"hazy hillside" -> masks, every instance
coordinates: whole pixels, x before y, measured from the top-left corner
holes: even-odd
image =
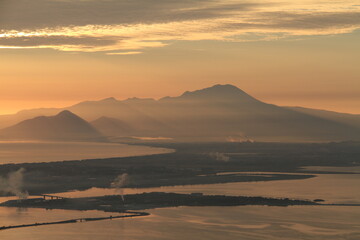
[[[191,92],[186,92],[182,95],[178,97],[168,97],[155,101],[136,99],[127,102],[131,107],[140,111],[145,112],[149,116],[157,117],[168,124],[172,127],[172,131],[161,134],[170,137],[174,136],[185,139],[214,140],[245,140],[247,139],[273,141],[306,141],[339,140],[358,138],[360,133],[349,126],[329,120],[297,112],[292,110],[261,102],[234,86],[230,85],[217,85],[208,88]]]
[[[355,127],[360,128],[360,114],[355,114],[341,113],[330,111],[315,109],[299,107],[286,107],[289,109],[299,112],[318,117],[325,119],[333,120],[333,121],[346,124],[350,126],[354,126]]]
[[[0,130],[0,138],[7,139],[14,139],[21,140],[25,139],[48,140],[100,140],[104,137],[93,127],[87,122],[81,118],[70,112],[65,110],[61,112],[55,116],[48,117],[42,116],[27,120],[21,122],[13,126]]]
[[[102,133],[107,136],[122,136],[127,135],[125,136],[130,136],[136,133],[136,129],[133,128],[133,127],[126,123],[118,119],[106,117],[101,117],[94,121],[90,122],[94,127]]]
[[[114,98],[109,98],[98,101],[87,101],[65,108],[91,122],[101,132],[109,136],[125,136],[168,137],[186,141],[231,141],[244,140],[273,141],[324,141],[360,139],[360,129],[349,125],[346,120],[340,121],[343,115],[337,115],[336,119],[328,115],[319,115],[302,112],[295,109],[278,106],[261,102],[233,85],[216,85],[211,87],[195,91],[185,93],[177,97],[166,97],[159,100],[133,98],[121,101]],[[38,109],[33,111],[29,110],[18,114],[27,115],[60,111],[62,109]]]

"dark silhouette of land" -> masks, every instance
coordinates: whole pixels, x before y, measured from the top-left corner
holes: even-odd
[[[186,194],[171,193],[155,192],[147,193],[127,195],[121,197],[118,195],[81,198],[62,198],[47,200],[44,198],[33,198],[21,200],[11,200],[1,204],[0,206],[10,207],[27,208],[61,209],[70,210],[96,210],[115,213],[122,213],[126,215],[121,215],[105,217],[83,218],[60,221],[19,225],[0,227],[1,230],[29,227],[34,227],[48,225],[73,223],[90,221],[111,220],[111,219],[137,217],[150,215],[149,213],[143,212],[137,212],[140,210],[169,207],[190,206],[235,206],[254,205],[281,206],[283,207],[295,205],[320,205],[314,201],[283,198],[246,197],[242,196],[205,195],[200,193]]]
[[[185,206],[230,206],[253,205],[281,206],[300,205],[319,205],[316,202],[308,200],[300,200],[284,198],[247,197],[243,196],[206,195],[200,193],[186,194],[173,193],[155,192],[149,193],[124,195],[123,198],[118,195],[105,196],[82,198],[69,198],[53,200],[45,200],[42,198],[37,198],[21,200],[11,200],[1,204],[0,206],[15,207],[24,207],[52,209],[83,210],[98,210],[106,212],[124,212],[128,210],[141,210],[157,208]]]
[[[360,142],[354,142],[318,144],[250,143],[155,143],[146,145],[166,147],[176,149],[174,153],[132,157],[59,162],[12,164],[0,165],[0,176],[5,176],[24,167],[24,188],[32,195],[61,192],[73,190],[85,190],[93,187],[108,188],[115,178],[120,175],[126,173],[130,176],[130,180],[125,186],[136,188],[200,184],[207,184],[237,182],[303,179],[314,177],[313,172],[305,172],[301,167],[310,166],[360,166]],[[218,155],[227,157],[219,159]],[[264,174],[256,172],[273,172]],[[251,172],[244,174],[240,172]]]

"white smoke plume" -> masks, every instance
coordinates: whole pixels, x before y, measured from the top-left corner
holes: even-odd
[[[230,158],[230,157],[226,155],[223,153],[216,152],[213,152],[209,153],[209,156],[218,161],[228,162]]]
[[[226,140],[228,141],[226,142],[251,142],[251,143],[255,141],[249,137],[244,133],[239,133],[236,135],[232,136],[228,136]]]
[[[9,173],[7,177],[0,177],[0,192],[7,194],[12,194],[16,195],[19,199],[25,199],[29,196],[27,191],[23,191],[23,181],[25,169],[24,168],[20,168],[20,169],[14,172]]]
[[[115,188],[116,193],[119,193],[123,201],[124,201],[124,192],[123,187],[127,185],[129,181],[129,174],[128,176],[127,172],[116,177],[112,183],[111,182],[111,187]]]

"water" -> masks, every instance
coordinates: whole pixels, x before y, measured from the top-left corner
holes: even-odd
[[[100,143],[78,142],[0,142],[0,164],[15,163],[22,163],[63,161],[72,160],[105,158],[135,156],[156,154],[172,152],[173,150],[168,149],[143,146],[139,146],[113,143]]]
[[[317,174],[316,177],[307,179],[297,180],[266,181],[252,182],[244,182],[217,184],[190,185],[184,186],[177,186],[150,188],[124,188],[124,194],[130,194],[148,192],[169,192],[186,193],[201,192],[205,194],[222,195],[236,195],[253,196],[276,197],[302,199],[308,199],[313,200],[318,198],[326,200],[327,203],[350,204],[360,204],[360,193],[359,189],[360,183],[360,174]],[[85,197],[105,195],[115,195],[114,189],[107,189],[93,188],[85,191],[79,191],[59,193],[60,196],[71,197]],[[272,173],[263,173],[267,175]]]
[[[344,172],[351,173],[356,173],[360,174],[360,166],[350,167],[334,167],[330,166],[326,167],[322,166],[310,166],[306,167],[301,168],[306,171],[311,171],[328,172],[339,172],[346,173]]]
[[[59,240],[116,240],[120,239],[137,240],[157,240],[208,239],[213,240],[218,239],[231,240],[235,239],[250,240],[340,240],[360,240],[360,207],[344,206],[301,206],[279,207],[253,206],[239,206],[237,207],[186,207],[155,209],[149,210],[152,216],[127,219],[109,220],[94,222],[45,226],[0,231],[0,239],[11,240],[33,239],[40,240],[50,239]],[[268,182],[253,182],[167,187],[147,189],[125,189],[125,193],[149,191],[200,192],[211,194],[246,195],[302,198],[306,199],[323,198],[331,202],[340,203],[344,202],[355,203],[360,201],[359,188],[360,174],[318,174],[315,178],[300,180],[272,181]],[[55,221],[83,217],[109,216],[111,214],[94,211],[80,211],[29,209],[4,208],[0,206],[0,225],[6,225],[39,222]],[[87,191],[67,193],[72,196],[110,194],[114,194],[114,189],[92,189]]]
[[[308,206],[278,207],[245,206],[241,207],[185,207],[150,210],[151,216],[130,219],[108,220],[104,221],[48,226],[7,230],[0,232],[0,239],[13,240],[27,239],[46,240],[50,239],[57,240],[110,240],[127,239],[138,240],[143,239],[152,240],[171,239],[175,240],[190,239],[222,239],[226,240],[241,239],[245,240],[284,239],[300,240],[307,239],[326,240],[337,239],[358,240],[360,236],[360,208],[352,207],[320,207]],[[82,216],[94,216],[101,213],[93,211],[89,212],[67,211],[51,211],[30,209],[26,212],[10,212],[8,216],[2,214],[4,210],[0,208],[1,221],[26,222],[30,218],[38,220],[54,220]],[[8,220],[11,215],[12,219]]]

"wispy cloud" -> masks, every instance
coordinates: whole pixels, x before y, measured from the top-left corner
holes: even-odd
[[[210,40],[231,41],[270,40],[292,36],[337,34],[348,33],[360,28],[360,6],[356,5],[356,1],[346,0],[320,4],[315,0],[281,3],[262,1],[185,0],[181,1],[167,0],[90,0],[83,1],[67,0],[35,0],[31,1],[21,0],[16,1],[6,0],[0,2],[1,6],[0,15],[1,28],[0,33],[0,48],[50,48],[63,51],[104,52],[108,55],[140,54],[144,48],[163,47],[176,40],[189,41]],[[253,33],[257,38],[248,38]]]
[[[127,52],[109,52],[105,54],[107,55],[133,55],[140,54],[143,52],[139,51],[131,51]]]

